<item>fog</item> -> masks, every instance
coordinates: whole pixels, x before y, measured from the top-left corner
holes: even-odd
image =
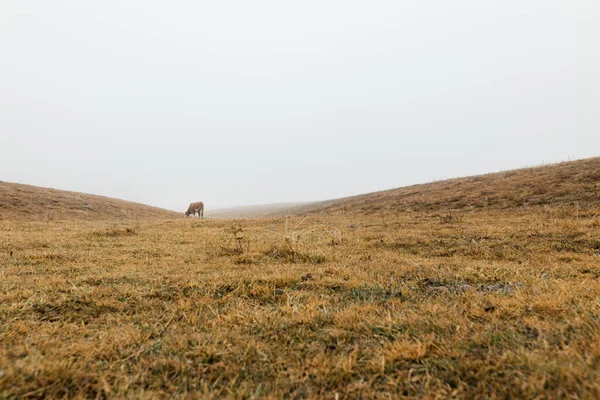
[[[183,211],[191,201],[205,201],[207,209],[239,205],[327,199],[447,178],[600,155],[600,2],[594,0],[466,1],[251,1],[29,1],[1,0],[0,11],[0,180],[105,195]]]

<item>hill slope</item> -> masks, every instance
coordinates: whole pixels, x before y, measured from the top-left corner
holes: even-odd
[[[495,209],[505,209],[530,206],[556,206],[561,205],[585,207],[600,205],[600,157],[593,158],[550,165],[448,180],[406,187],[327,201],[286,210],[290,214],[351,212],[367,214],[384,211],[417,211],[474,209],[478,208]]]
[[[7,219],[110,219],[170,218],[182,215],[173,211],[122,200],[100,196],[13,183],[0,182],[0,218]]]

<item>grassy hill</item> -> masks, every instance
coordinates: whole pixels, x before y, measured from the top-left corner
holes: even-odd
[[[94,220],[107,219],[135,219],[176,217],[181,215],[172,211],[128,201],[100,196],[13,183],[0,182],[0,219],[30,219],[35,220],[46,219],[90,219]]]
[[[550,165],[440,181],[327,201],[286,210],[289,214],[323,213],[337,213],[342,212],[368,214],[380,212],[433,211],[472,209],[506,209],[546,205],[551,206],[566,205],[584,208],[600,205],[600,157],[593,158]]]

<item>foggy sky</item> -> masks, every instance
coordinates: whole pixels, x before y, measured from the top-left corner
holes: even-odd
[[[106,195],[182,211],[193,201],[204,200],[208,209],[235,205],[328,199],[428,181],[598,155],[600,151],[600,4],[597,0],[465,1],[312,1],[35,1],[1,0],[0,5],[0,180]]]

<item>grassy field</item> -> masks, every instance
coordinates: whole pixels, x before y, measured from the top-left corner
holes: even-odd
[[[405,397],[532,398],[541,397],[600,398],[600,207],[549,207],[475,210],[461,212],[411,211],[381,212],[369,215],[317,215],[240,221],[165,219],[116,222],[73,220],[30,221],[14,219],[0,219],[0,398],[100,397],[175,398],[390,398]]]

